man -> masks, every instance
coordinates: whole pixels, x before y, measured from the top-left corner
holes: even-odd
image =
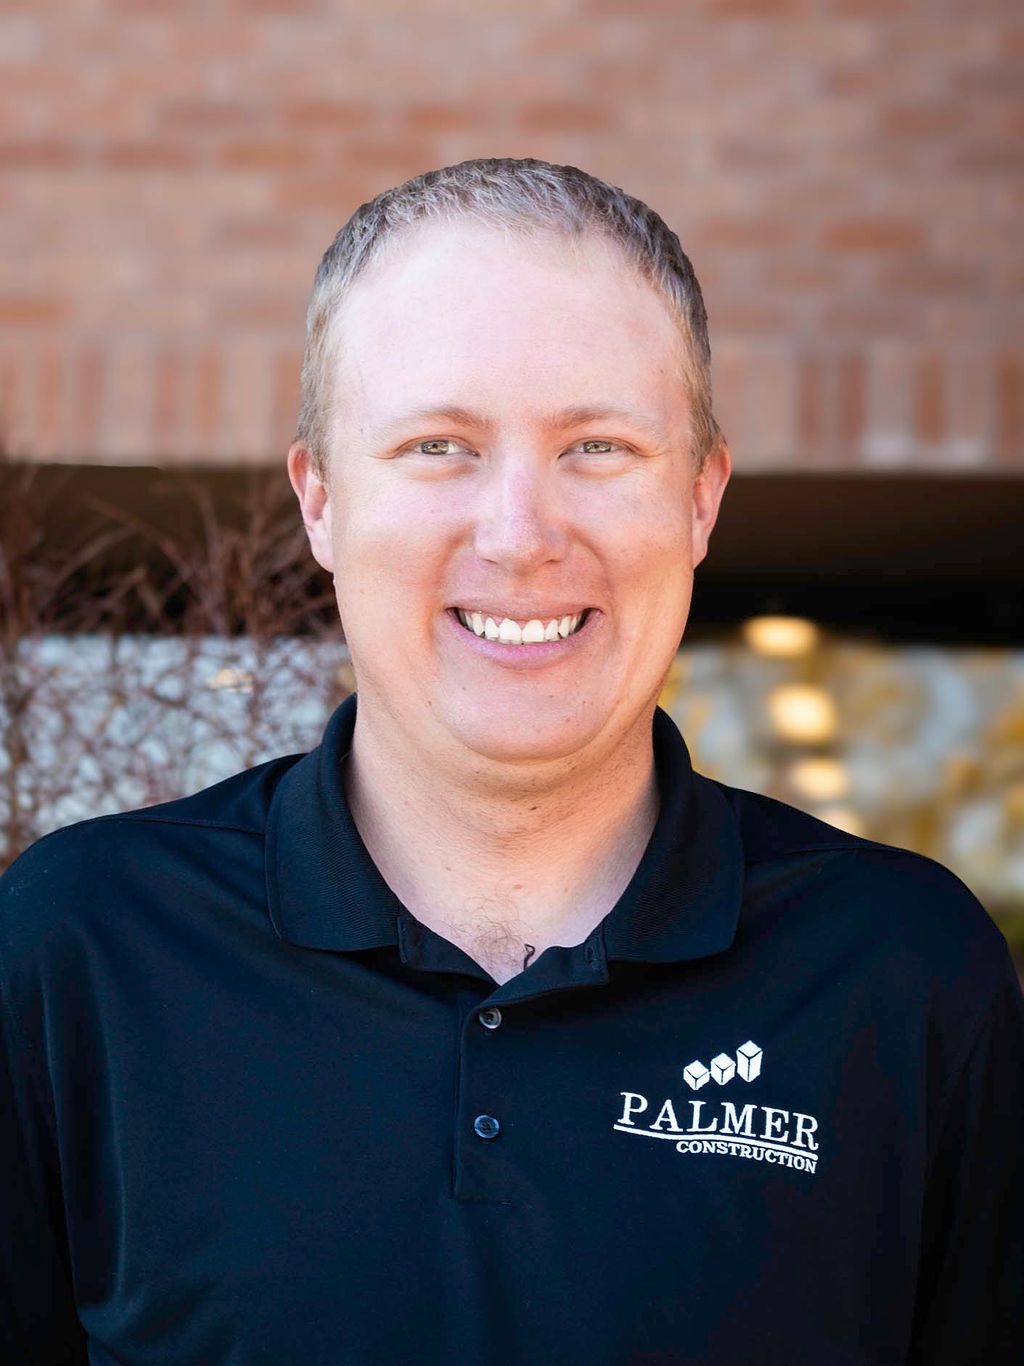
[[[1004,939],[965,885],[932,859],[843,833],[786,805],[694,774],[682,736],[657,705],[731,469],[713,414],[702,294],[677,239],[647,206],[572,167],[485,159],[425,174],[360,208],[322,260],[310,306],[300,426],[287,463],[316,560],[332,574],[358,685],[309,755],[275,759],[183,800],[77,824],[35,843],[0,883],[0,966],[5,1000],[3,1310],[5,1361],[114,1363],[707,1363],[1010,1365],[1024,1344],[1021,1141],[1024,1136],[1024,1005]]]

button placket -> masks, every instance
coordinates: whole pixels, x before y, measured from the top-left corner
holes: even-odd
[[[453,1197],[461,1201],[509,1204],[520,1198],[516,1134],[518,1099],[516,1091],[517,1070],[514,1055],[523,1044],[510,1029],[509,1013],[479,996],[466,1002],[461,1015],[459,1081],[453,1132]]]

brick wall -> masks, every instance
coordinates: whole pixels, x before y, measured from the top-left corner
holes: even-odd
[[[701,277],[711,321],[717,408],[738,468],[1024,468],[1024,231],[1024,17],[1014,0],[433,0],[377,0],[373,5],[310,0],[5,0],[0,1],[0,422],[14,454],[53,461],[280,461],[294,427],[305,308],[317,260],[358,203],[422,170],[479,155],[532,155],[582,166],[648,200],[679,233]]]

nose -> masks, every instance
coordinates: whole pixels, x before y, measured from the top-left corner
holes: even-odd
[[[566,553],[567,535],[555,488],[546,471],[524,458],[511,457],[497,462],[491,468],[478,510],[475,531],[475,548],[480,557],[515,575],[525,575],[549,561],[560,559]]]

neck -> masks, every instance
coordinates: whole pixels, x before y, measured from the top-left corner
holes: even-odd
[[[589,761],[555,766],[543,776],[501,785],[491,771],[484,780],[472,763],[462,772],[416,751],[387,719],[380,726],[360,695],[352,746],[345,767],[345,790],[356,828],[385,880],[414,917],[464,949],[502,982],[551,945],[581,943],[619,899],[641,860],[657,819],[659,795],[651,741],[651,715],[646,713],[612,751]]]

